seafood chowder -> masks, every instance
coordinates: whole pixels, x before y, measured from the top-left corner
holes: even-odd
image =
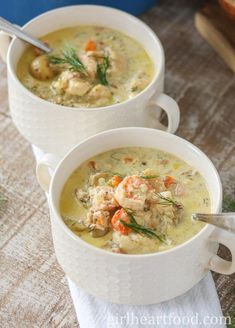
[[[135,40],[122,33],[115,30],[103,27],[93,26],[77,26],[56,31],[41,38],[44,41],[54,50],[50,55],[43,54],[40,50],[31,46],[27,48],[19,61],[17,68],[17,75],[22,84],[26,87],[33,93],[41,98],[57,104],[72,107],[97,107],[106,106],[122,102],[133,97],[139,93],[151,82],[154,72],[154,66],[152,61],[143,47]]]
[[[155,149],[136,147],[126,147],[102,153],[86,161],[75,170],[66,182],[61,194],[60,203],[60,211],[65,224],[77,235],[85,241],[95,246],[111,252],[127,254],[141,254],[161,251],[171,248],[188,240],[200,231],[205,224],[201,222],[193,222],[190,215],[194,212],[210,212],[210,199],[204,178],[195,169],[179,158],[169,153]]]

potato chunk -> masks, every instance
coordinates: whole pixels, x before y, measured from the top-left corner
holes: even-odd
[[[52,83],[52,88],[57,94],[61,94],[66,93],[73,96],[82,96],[86,94],[91,88],[91,84],[85,80],[83,80],[80,76],[79,72],[75,72],[65,71],[60,74],[60,75],[58,79]]]
[[[65,90],[66,92],[67,93],[74,96],[82,96],[84,95],[90,90],[91,86],[89,82],[79,79],[71,79],[73,80],[69,80],[67,89]]]
[[[88,95],[89,97],[89,101],[90,101],[98,106],[106,105],[110,100],[112,98],[112,94],[108,87],[107,87],[103,85],[99,84],[92,88]]]
[[[36,57],[31,63],[29,68],[30,74],[34,77],[39,80],[45,80],[50,79],[55,76],[56,72],[50,65],[48,59],[47,55],[43,55]]]

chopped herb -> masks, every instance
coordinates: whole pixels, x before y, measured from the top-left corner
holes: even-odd
[[[68,64],[69,66],[69,70],[74,71],[78,71],[84,74],[86,74],[86,68],[83,63],[82,63],[78,57],[75,49],[73,48],[67,47],[63,49],[62,52],[63,57],[49,56],[49,59],[50,63],[55,65]]]
[[[90,208],[89,207],[88,201],[82,199],[78,199],[78,201],[80,201],[82,206],[86,209]]]
[[[102,85],[108,85],[108,83],[106,75],[108,69],[110,65],[109,58],[108,56],[107,56],[103,58],[103,60],[102,64],[97,64],[97,75],[99,80]]]
[[[161,205],[167,205],[165,206],[172,205],[176,207],[176,208],[181,209],[183,208],[183,205],[180,203],[179,203],[176,201],[170,198],[162,196],[160,193],[158,193],[154,194],[161,199],[165,201],[163,202],[158,203]]]
[[[120,221],[123,225],[130,228],[135,232],[146,236],[149,238],[156,238],[162,242],[165,242],[163,238],[156,234],[153,230],[142,225],[138,224],[132,212],[128,211],[129,210],[124,209],[126,213],[127,213],[130,220],[130,223],[129,223],[125,221],[121,220]]]
[[[131,92],[134,92],[138,90],[138,88],[139,87],[135,86],[131,88]]]
[[[209,206],[209,198],[207,197],[203,199],[203,203],[207,206]]]
[[[150,179],[148,180],[152,179],[155,179],[159,177],[156,175],[150,175],[148,176],[139,176],[144,179]]]
[[[29,89],[33,92],[36,92],[38,88],[37,86],[34,86]]]

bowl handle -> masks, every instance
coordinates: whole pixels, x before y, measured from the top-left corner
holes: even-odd
[[[6,62],[7,54],[9,45],[11,41],[11,36],[8,34],[2,31],[0,31],[0,56],[4,62]]]
[[[3,61],[6,62],[9,45],[12,39],[12,36],[9,34],[5,32],[0,30],[0,56]],[[14,24],[16,27],[21,28],[19,25],[15,24]]]
[[[179,125],[180,119],[180,112],[179,107],[175,100],[167,95],[163,93],[161,93],[153,96],[148,104],[148,106],[156,106],[156,109],[161,108],[166,112],[168,119],[168,125],[166,129],[166,131],[171,133],[175,133]]]
[[[46,153],[38,163],[36,167],[36,174],[38,182],[42,189],[46,192],[48,192],[49,191],[50,183],[53,173],[59,162],[61,158],[53,154],[48,153],[47,155]]]
[[[211,257],[208,266],[209,269],[216,272],[223,274],[231,274],[235,272],[235,234],[219,228],[215,228],[215,229],[212,233],[209,238],[209,242],[215,242],[220,243],[226,246],[230,251],[232,255],[232,261],[228,261],[223,259],[222,258],[215,254]]]

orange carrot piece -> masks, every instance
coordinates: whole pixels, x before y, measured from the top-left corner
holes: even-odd
[[[86,45],[85,47],[85,51],[95,51],[97,48],[96,43],[94,41],[90,40],[89,40]]]
[[[164,180],[164,184],[166,188],[169,188],[173,183],[174,185],[175,181],[173,177],[171,176],[166,176]]]
[[[120,176],[116,175],[114,175],[111,179],[111,183],[113,187],[117,187],[120,183],[122,180],[122,178]]]

